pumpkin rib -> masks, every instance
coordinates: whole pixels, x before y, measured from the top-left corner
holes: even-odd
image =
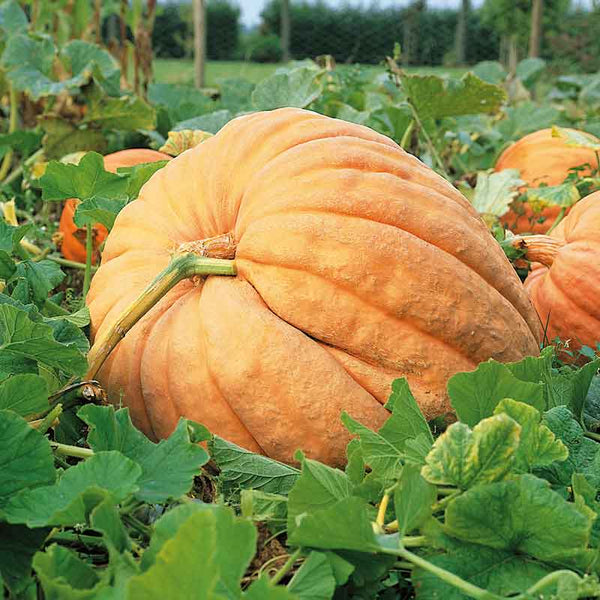
[[[382,225],[392,227],[423,242],[429,247],[435,250],[443,253],[447,256],[459,262],[476,275],[486,284],[496,292],[500,300],[508,302],[519,316],[524,320],[534,337],[537,333],[537,326],[535,332],[526,318],[515,304],[496,287],[495,282],[491,281],[478,271],[471,265],[449,250],[428,240],[422,236],[413,231],[395,224],[386,222],[376,218],[344,213],[339,211],[311,209],[301,210],[286,210],[286,215],[301,214],[316,214],[333,215],[341,217],[357,219]],[[261,219],[256,219],[253,223],[259,223]],[[269,215],[262,218],[267,218],[272,215]]]
[[[400,318],[384,309],[383,307],[375,305],[365,299],[360,297],[354,290],[343,286],[334,281],[328,280],[330,284],[349,293],[353,297],[364,303],[372,309],[383,314],[383,315],[406,325],[424,337],[432,339],[449,348],[463,358],[467,358],[467,355],[456,348],[449,343],[442,339],[438,338],[427,332],[422,330],[411,322]],[[278,269],[287,269],[300,272],[311,275],[320,279],[326,279],[326,277],[317,273],[310,273],[298,267],[290,266],[276,265]],[[252,260],[245,258],[244,260],[257,264],[272,267],[273,265],[266,262],[262,263],[253,259]],[[280,319],[287,322],[285,318],[280,315],[269,306],[270,310]],[[264,297],[259,293],[264,302],[267,303]],[[319,342],[327,343],[326,341],[318,339]],[[294,326],[300,331],[304,330]],[[245,278],[244,281],[252,282]],[[256,289],[254,284],[252,288]],[[311,339],[315,337],[310,335]]]
[[[568,301],[568,303],[573,305],[576,309],[584,315],[589,317],[600,325],[600,319],[597,318],[590,314],[589,309],[586,307],[581,305],[573,296],[569,295],[562,285],[560,285],[559,281],[552,269],[549,269],[547,275],[546,281],[552,284],[553,288],[560,293],[562,297]]]

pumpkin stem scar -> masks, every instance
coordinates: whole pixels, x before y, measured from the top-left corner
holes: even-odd
[[[202,256],[192,252],[188,251],[184,253],[176,253],[169,264],[121,314],[111,327],[102,333],[96,340],[94,346],[88,355],[88,368],[87,379],[93,379],[115,347],[141,318],[145,316],[179,281],[196,277],[206,277],[212,275],[235,276],[237,272],[234,260]]]
[[[199,256],[224,259],[234,259],[236,252],[236,244],[232,233],[227,233],[200,240],[181,243],[176,251],[177,255],[191,252]]]
[[[542,264],[547,267],[551,266],[561,248],[567,243],[546,235],[520,235],[506,239],[501,245],[512,248],[520,253],[520,257],[532,262],[537,262]]]

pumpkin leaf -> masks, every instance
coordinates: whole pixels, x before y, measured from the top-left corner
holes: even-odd
[[[401,78],[403,87],[408,97],[421,119],[446,117],[471,114],[488,113],[495,113],[506,99],[506,94],[501,87],[483,81],[470,72],[459,79],[453,78],[444,78],[433,75],[417,75],[403,74]]]
[[[321,71],[311,67],[300,67],[286,72],[276,73],[258,83],[252,93],[252,104],[256,110],[271,110],[284,107],[290,107],[305,108],[319,97],[322,90],[320,81]]]
[[[580,424],[574,419],[571,411],[566,406],[559,406],[547,411],[543,417],[543,424],[568,448],[568,456],[566,460],[539,467],[536,471],[538,475],[542,476],[554,485],[568,487],[571,483],[574,473],[582,473],[595,488],[600,490],[600,444],[584,436],[584,431]]]
[[[6,379],[0,383],[0,410],[10,410],[18,414],[23,417],[42,412],[48,408],[48,389],[46,381],[40,376],[33,374],[24,374],[14,376]]]
[[[106,587],[106,582],[102,581],[91,565],[84,561],[72,550],[56,544],[52,544],[43,552],[39,552],[34,556],[33,567],[41,583],[46,597],[51,598],[65,598],[81,600],[91,600],[97,596],[101,589]]]
[[[580,198],[580,194],[578,189],[574,184],[568,183],[564,183],[556,186],[542,186],[535,188],[528,188],[526,192],[526,197],[527,201],[535,212],[539,212],[544,208],[548,206],[552,206],[569,207],[576,203]]]
[[[251,452],[242,448],[215,435],[209,442],[209,451],[212,458],[220,469],[220,479],[225,488],[258,489],[265,492],[286,494],[290,491],[300,475],[300,471],[293,467]]]
[[[78,204],[73,219],[76,226],[81,227],[91,226],[97,223],[104,225],[107,230],[111,231],[118,214],[128,202],[127,198],[121,199],[99,198],[90,198]]]
[[[280,586],[276,586],[272,584],[269,577],[263,574],[251,584],[247,591],[243,595],[244,600],[298,600],[298,596],[289,591],[286,587]]]
[[[108,172],[104,168],[103,156],[95,152],[89,152],[76,164],[63,164],[57,161],[51,161],[48,165],[44,174],[39,181],[42,188],[42,199],[46,201],[60,201],[72,198],[76,198],[83,201],[100,198],[122,200],[126,195],[128,183],[127,178]]]
[[[394,494],[394,506],[398,523],[399,533],[402,536],[418,528],[431,516],[433,504],[437,498],[437,491],[435,486],[427,482],[421,474],[421,467],[417,465],[406,464],[403,469]]]
[[[503,215],[507,212],[510,205],[514,199],[518,194],[518,189],[524,182],[520,179],[518,170],[512,169],[506,169],[499,172],[493,173],[479,172],[477,176],[477,181],[475,189],[470,200],[476,210],[481,214],[493,215],[498,217]]]
[[[561,462],[568,458],[568,451],[565,445],[555,437],[554,433],[547,427],[541,423],[541,413],[533,407],[526,404],[509,399],[504,399],[496,407],[494,411],[495,415],[506,414],[521,426],[519,445],[515,457],[516,465],[523,471],[529,471],[534,467],[549,465],[556,461]]]
[[[2,585],[1,577],[4,579],[4,583],[10,592],[17,598],[31,580],[31,568],[33,556],[43,544],[49,532],[48,528],[29,529],[28,527],[0,522],[0,585]]]
[[[574,560],[581,566],[587,565],[592,557],[585,551],[588,541],[593,518],[591,512],[584,514],[551,489],[546,482],[526,473],[508,480],[474,487],[451,501],[446,510],[444,530],[450,535],[461,540],[500,550],[507,550],[546,561]],[[561,523],[561,527],[548,527],[548,523]]]
[[[505,364],[490,360],[479,365],[476,370],[466,373],[459,373],[450,378],[448,382],[448,392],[451,403],[461,422],[473,427],[481,420],[492,415],[498,403],[503,399],[507,397],[530,404],[540,410],[544,410],[544,384],[524,381],[517,378]]]
[[[8,0],[0,4],[0,29],[6,37],[7,37],[15,33],[23,32],[27,30],[29,23],[26,15],[19,3],[14,0]]]
[[[278,494],[272,494],[253,489],[246,489],[241,491],[241,512],[244,517],[251,518],[255,521],[268,524],[270,530],[275,532],[286,530],[288,499],[286,496]]]
[[[231,120],[234,118],[234,114],[227,110],[220,110],[178,122],[173,127],[173,131],[178,131],[199,130],[210,133],[215,134]]]
[[[540,579],[553,571],[553,568],[528,557],[501,550],[488,548],[479,544],[456,544],[449,552],[426,557],[430,563],[453,573],[472,584],[504,597],[508,597],[523,593]],[[461,590],[422,568],[416,568],[410,578],[418,588],[420,600],[465,600],[465,596]]]
[[[428,425],[419,408],[413,396],[405,379],[397,379],[392,384],[392,393],[385,407],[393,412],[377,433],[351,418],[347,413],[342,413],[342,422],[350,432],[359,436],[362,459],[371,469],[372,477],[380,480],[386,485],[390,484],[399,476],[401,469],[401,459],[409,458],[417,462],[421,462],[421,457],[426,456],[433,443],[433,437]]]
[[[341,471],[300,455],[298,460],[301,460],[302,468],[301,474],[288,494],[288,533],[293,533],[299,516],[320,509],[334,505],[339,499],[351,497],[353,487],[346,474]]]
[[[81,408],[77,414],[90,428],[87,440],[89,445],[95,452],[110,451],[117,451],[138,464],[141,469],[141,475],[137,481],[138,491],[134,494],[138,499],[148,502],[163,502],[171,498],[176,498],[186,493],[191,489],[194,476],[198,475],[202,467],[209,459],[208,453],[191,439],[186,420],[181,419],[176,429],[168,438],[157,443],[152,442],[133,426],[127,409],[120,409],[116,411],[111,407],[93,405],[89,404]]]
[[[127,131],[133,131],[137,129],[154,129],[156,118],[155,109],[141,99],[135,96],[108,97],[103,95],[98,98],[94,96],[84,120],[81,122],[100,129],[117,129]]]
[[[91,457],[64,472],[56,484],[32,489],[25,489],[12,496],[4,507],[4,517],[11,524],[25,524],[30,527],[37,527],[67,525],[74,525],[85,522],[90,511],[107,497],[118,503],[137,490],[137,482],[141,473],[140,466],[117,452],[102,452]]]
[[[44,323],[32,321],[27,312],[9,304],[0,304],[0,373],[24,373],[34,371],[37,363],[56,369],[71,375],[83,375],[87,367],[87,362],[83,354],[76,348],[71,345],[62,344],[54,339],[52,327]]]
[[[127,192],[126,193],[129,200],[134,200],[138,198],[141,189],[154,173],[163,168],[169,162],[164,160],[162,161],[158,161],[136,165],[129,167],[122,167],[117,169],[117,173],[128,178]]]
[[[331,565],[326,554],[319,552],[311,551],[306,560],[295,574],[286,588],[300,600],[328,600],[332,598],[334,594],[336,586],[336,579]]]
[[[531,86],[544,70],[547,62],[540,58],[535,57],[533,58],[525,58],[518,63],[516,69],[516,76],[527,86]]]
[[[240,581],[255,551],[256,531],[250,522],[237,518],[228,507],[194,505],[194,510],[184,506],[189,515],[170,537],[161,537],[161,544],[153,549],[153,560],[150,566],[141,574],[131,578],[128,587],[128,598],[204,597],[209,598],[240,598]]]
[[[51,449],[48,440],[37,431],[31,428],[23,418],[9,410],[1,410],[0,415],[0,515],[2,515],[2,509],[19,493],[38,486],[52,484],[56,477]]]
[[[436,440],[421,472],[424,479],[433,484],[454,486],[464,490],[479,484],[489,483],[504,479],[511,469],[519,444],[521,428],[517,422],[505,414],[500,414],[480,420],[473,430],[463,423],[454,423]]]
[[[552,137],[560,138],[564,140],[567,146],[573,146],[590,149],[596,152],[600,152],[600,141],[592,135],[582,131],[554,126],[552,129]]]
[[[297,546],[304,546],[323,549],[353,550],[360,552],[377,552],[380,547],[375,537],[368,513],[366,500],[355,496],[342,499],[327,507],[319,510],[298,514],[295,518],[293,531],[289,537],[289,544]]]

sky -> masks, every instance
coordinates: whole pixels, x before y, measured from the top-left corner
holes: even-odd
[[[237,3],[240,7],[242,13],[240,18],[244,26],[251,27],[260,24],[260,14],[268,0],[237,0]],[[324,0],[329,4],[333,6],[339,6],[347,4],[354,6],[369,6],[373,4],[382,7],[387,7],[392,5],[399,6],[408,4],[409,0],[375,0],[372,2],[369,0]],[[456,8],[460,5],[460,0],[428,0],[428,6],[432,8]],[[589,6],[592,0],[572,0],[572,5],[578,5]],[[484,0],[471,0],[471,5],[475,7],[480,6]]]

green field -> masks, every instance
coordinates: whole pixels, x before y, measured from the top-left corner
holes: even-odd
[[[206,69],[206,83],[208,87],[215,86],[220,79],[239,77],[256,83],[273,73],[282,64],[268,63],[255,63],[240,61],[208,61]],[[192,84],[194,79],[193,66],[193,61],[186,59],[156,59],[154,63],[155,81],[161,83]],[[462,74],[466,69],[435,67],[420,67],[408,69],[413,72],[433,73]],[[375,73],[384,71],[383,66],[366,65],[365,68]]]

